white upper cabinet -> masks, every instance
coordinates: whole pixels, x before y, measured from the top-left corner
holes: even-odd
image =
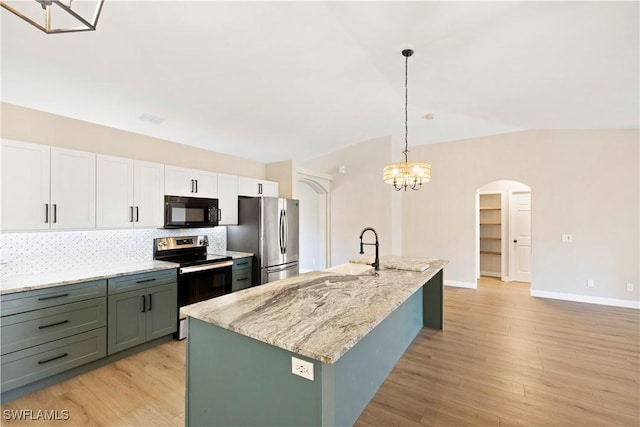
[[[98,228],[162,227],[163,223],[164,195],[164,165],[160,164],[98,154],[97,159],[97,183],[96,216]]]
[[[278,197],[278,183],[271,181],[255,179],[251,178],[239,177],[238,188],[238,195],[241,196],[257,197],[261,196],[268,197]]]
[[[238,177],[236,176],[223,174],[218,174],[218,195],[220,214],[220,220],[219,225],[238,225]]]
[[[95,154],[86,152],[14,141],[2,140],[2,230],[81,229],[95,228]]]
[[[51,229],[88,229],[95,228],[96,222],[96,154],[87,152],[51,147],[51,187],[50,198],[52,210],[50,219]]]
[[[135,160],[134,163],[134,203],[136,207],[134,227],[162,227],[164,223],[164,213],[165,165]]]
[[[218,196],[217,174],[212,172],[202,171],[174,166],[165,165],[165,194],[169,195],[190,197],[217,198]]]
[[[1,166],[2,208],[1,226],[3,230],[27,230],[50,229],[50,147],[8,140],[2,140]]]

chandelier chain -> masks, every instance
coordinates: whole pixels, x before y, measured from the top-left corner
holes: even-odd
[[[405,164],[408,160],[408,156],[407,158],[408,150],[408,56],[405,56],[405,151],[404,149]]]

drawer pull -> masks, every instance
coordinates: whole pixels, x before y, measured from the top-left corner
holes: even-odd
[[[142,306],[141,312],[146,312],[146,297],[147,296],[143,295],[141,296]]]
[[[136,281],[136,283],[144,283],[151,282],[156,280],[156,278],[152,278],[148,279],[140,280]]]
[[[238,266],[243,265],[247,265],[248,263],[248,261],[243,261],[245,262],[237,262],[236,265]]]
[[[65,353],[51,358],[40,361],[38,361],[39,366],[40,365],[48,363],[65,357],[69,354],[65,352]]]
[[[46,325],[38,326],[39,329],[45,329],[51,327],[60,325],[65,324],[70,322],[67,320],[63,320],[65,321],[62,321]]]
[[[245,278],[239,278],[235,280],[237,281],[243,281],[248,280],[248,277],[243,277]]]
[[[61,294],[52,296],[42,297],[38,298],[39,301],[43,301],[48,300],[59,298],[67,297],[70,295],[67,293],[63,293],[65,294]]]

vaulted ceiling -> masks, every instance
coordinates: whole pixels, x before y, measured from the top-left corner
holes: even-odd
[[[305,160],[366,139],[389,135],[401,141],[404,129],[404,47],[416,50],[409,60],[409,144],[416,145],[529,129],[639,128],[639,2],[302,2],[106,1],[96,32],[46,35],[3,9],[1,13],[1,101],[264,162],[292,159]],[[139,119],[143,116],[162,119],[161,124]],[[431,112],[435,119],[424,119]]]

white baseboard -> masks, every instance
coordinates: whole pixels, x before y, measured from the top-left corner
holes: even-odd
[[[619,299],[596,297],[574,294],[561,293],[545,291],[540,291],[532,289],[530,291],[531,296],[545,298],[562,300],[595,304],[629,308],[640,309],[640,301],[636,301]]]
[[[477,283],[471,282],[466,282],[449,280],[445,280],[444,283],[445,286],[459,287],[464,288],[469,288],[476,289],[477,287]]]

